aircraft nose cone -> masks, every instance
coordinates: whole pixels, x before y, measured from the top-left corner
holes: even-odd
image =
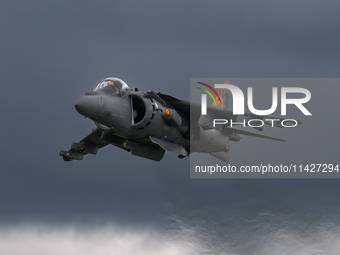
[[[98,111],[99,106],[100,107],[95,97],[91,96],[84,96],[80,98],[75,102],[75,108],[78,113],[86,117],[93,118],[95,118]]]

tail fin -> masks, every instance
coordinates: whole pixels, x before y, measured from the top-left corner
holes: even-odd
[[[221,99],[222,102],[222,106],[220,103],[216,95],[216,97],[215,97],[217,104],[218,105],[226,109],[230,108],[229,107],[229,90],[225,88],[225,89],[220,88],[217,92]],[[229,82],[227,81],[225,81],[221,84],[229,84]],[[215,102],[211,105],[216,106]]]

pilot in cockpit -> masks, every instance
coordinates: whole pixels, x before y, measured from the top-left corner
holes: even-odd
[[[123,96],[125,94],[129,91],[129,88],[127,84],[123,81],[117,78],[111,77],[106,79],[105,79],[99,83],[99,84],[94,91],[102,92],[107,93],[113,95]]]

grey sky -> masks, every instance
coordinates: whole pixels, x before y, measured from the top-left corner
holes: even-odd
[[[0,222],[4,227],[24,223],[68,226],[74,223],[84,227],[110,222],[127,229],[132,226],[156,229],[174,239],[185,234],[185,230],[210,233],[211,238],[206,238],[206,251],[222,251],[231,241],[230,251],[245,252],[239,243],[245,237],[261,243],[259,236],[266,236],[278,229],[294,230],[283,219],[290,218],[298,227],[296,233],[303,231],[305,225],[333,223],[332,229],[339,229],[339,180],[194,180],[189,178],[189,159],[179,160],[173,153],[167,153],[161,162],[154,162],[133,156],[113,146],[102,149],[96,156],[88,156],[81,162],[66,163],[58,155],[60,149],[68,149],[71,143],[82,139],[95,125],[81,117],[74,109],[74,101],[105,77],[113,76],[121,78],[132,88],[159,91],[189,100],[189,80],[194,77],[339,77],[339,3],[332,1],[262,1],[254,3],[235,1],[176,1],[163,2],[138,1],[2,1],[0,5],[0,74],[3,90],[1,94],[2,138],[0,153]],[[330,126],[307,127],[311,134],[323,134],[324,138],[306,137],[306,141],[316,139],[334,161],[338,156],[338,147],[327,145],[329,140],[334,144],[340,139]],[[257,141],[244,136],[242,144],[232,144],[233,153],[241,153]],[[302,154],[304,161],[313,160],[313,147],[309,146]],[[340,93],[340,88],[334,88],[330,97],[335,101]],[[252,151],[254,159],[261,160],[262,151]],[[266,222],[274,228],[262,229],[261,222]],[[268,221],[262,220],[262,214],[271,215]],[[234,238],[230,238],[230,232],[240,233]],[[197,235],[194,244],[205,237]],[[258,230],[257,239],[250,234]],[[239,229],[250,229],[248,234]],[[323,100],[313,106],[327,103]],[[336,111],[332,118],[339,118]],[[309,220],[304,220],[303,215],[307,215]]]

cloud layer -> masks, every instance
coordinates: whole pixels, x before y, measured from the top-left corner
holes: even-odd
[[[249,223],[241,228],[229,231],[224,226],[221,233],[221,227],[217,224],[212,223],[209,228],[217,228],[212,231],[205,225],[196,224],[192,225],[186,221],[173,228],[167,233],[161,232],[148,228],[123,227],[111,224],[99,227],[89,228],[70,226],[59,227],[50,225],[32,224],[25,224],[0,228],[0,253],[8,255],[26,254],[31,255],[76,255],[80,254],[93,255],[118,254],[124,255],[131,254],[141,255],[146,254],[182,255],[201,254],[211,254],[240,255],[244,254],[267,255],[275,254],[280,255],[288,255],[292,254],[303,255],[337,255],[340,248],[339,240],[340,236],[340,228],[333,225],[315,226],[309,229],[296,222],[285,227],[270,220],[278,220],[275,215],[259,215],[249,226]]]

